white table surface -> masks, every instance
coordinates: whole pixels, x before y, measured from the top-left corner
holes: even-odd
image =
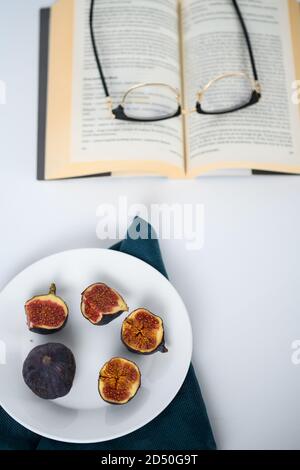
[[[128,197],[129,203],[182,202],[202,203],[205,208],[205,243],[201,251],[187,251],[184,241],[169,240],[161,242],[161,248],[171,280],[182,296],[190,312],[194,335],[194,348],[193,361],[206,403],[219,449],[300,449],[300,367],[292,364],[292,342],[300,337],[300,177],[208,177],[189,182],[147,178],[109,179],[93,178],[55,182],[39,182],[35,180],[36,155],[38,60],[38,9],[49,4],[44,0],[12,0],[0,2],[0,80],[6,81],[7,103],[0,105],[0,206],[1,212],[0,289],[21,270],[34,261],[55,252],[78,247],[108,246],[112,242],[98,240],[96,234],[96,208],[103,202],[116,204],[120,195]]]

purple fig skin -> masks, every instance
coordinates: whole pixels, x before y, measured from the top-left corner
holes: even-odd
[[[23,377],[26,384],[38,397],[50,400],[65,396],[69,393],[72,387],[76,369],[76,365],[74,356],[70,349],[59,343],[48,343],[36,347],[31,350],[24,362],[23,367]]]
[[[120,311],[114,314],[107,314],[103,315],[103,316],[100,322],[95,325],[101,326],[102,325],[106,325],[108,324],[115,319],[124,313],[124,311]]]
[[[57,333],[63,329],[66,325],[68,321],[68,316],[67,316],[64,323],[59,327],[57,328],[53,328],[49,329],[45,328],[34,328],[36,327],[29,328],[30,331],[35,333],[43,335],[47,335],[55,333]]]
[[[82,301],[81,303],[81,312],[84,318],[88,320],[92,325],[97,326],[104,326],[108,324],[121,315],[126,311],[121,310],[113,314],[104,314],[99,322],[96,323],[92,322],[84,315],[82,307],[83,303]]]

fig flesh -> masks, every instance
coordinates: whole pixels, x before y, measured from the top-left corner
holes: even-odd
[[[93,325],[102,325],[107,324],[125,311],[128,311],[128,307],[125,301],[117,291],[103,283],[95,283],[85,289],[82,294],[81,303],[81,311],[84,317],[88,319]]]
[[[98,387],[99,393],[103,400],[111,404],[122,405],[128,403],[136,394],[141,384],[141,374],[137,365],[129,360],[120,357],[116,357],[111,359],[101,368],[99,376]]]
[[[25,310],[27,318],[27,323],[29,330],[43,334],[47,334],[54,333],[62,329],[66,324],[68,317],[68,306],[61,298],[56,295],[56,287],[54,283],[52,283],[48,294],[35,296],[25,303]]]
[[[151,354],[157,351],[167,352],[164,342],[164,327],[162,319],[145,308],[139,308],[126,317],[122,324],[121,335],[122,340],[125,345],[130,351],[142,354]]]
[[[72,351],[62,344],[58,343],[48,343],[36,347],[30,351],[23,365],[23,377],[26,384],[38,397],[45,399],[55,399],[67,395],[72,387],[76,369],[75,360]]]

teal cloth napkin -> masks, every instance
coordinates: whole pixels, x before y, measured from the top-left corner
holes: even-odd
[[[10,418],[4,410],[0,408],[0,449],[11,449],[76,450],[162,450],[215,450],[216,446],[204,403],[196,376],[192,365],[191,365],[183,385],[174,399],[170,404],[161,414],[148,424],[138,430],[123,437],[101,443],[79,445],[60,442],[44,438],[27,430]],[[159,246],[157,239],[151,237],[134,240],[128,235],[125,239],[112,247],[112,249],[133,255],[151,265],[167,277]],[[144,236],[146,232],[153,235],[153,228],[142,219],[137,218],[134,222],[135,228],[139,227]]]

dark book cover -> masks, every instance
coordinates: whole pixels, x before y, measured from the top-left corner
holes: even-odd
[[[37,180],[45,180],[45,154],[46,132],[47,97],[48,77],[48,51],[50,16],[51,12],[50,8],[40,9],[40,23],[39,46],[39,80],[38,103],[38,130],[37,153]]]
[[[44,8],[40,10],[40,22],[39,45],[39,79],[38,102],[38,123],[37,146],[37,180],[45,180],[45,160],[46,132],[47,110],[48,73],[49,45],[49,36],[51,16],[51,8]],[[97,174],[85,175],[81,177],[75,177],[77,178],[81,178],[101,176],[111,176],[111,173],[101,173]]]

